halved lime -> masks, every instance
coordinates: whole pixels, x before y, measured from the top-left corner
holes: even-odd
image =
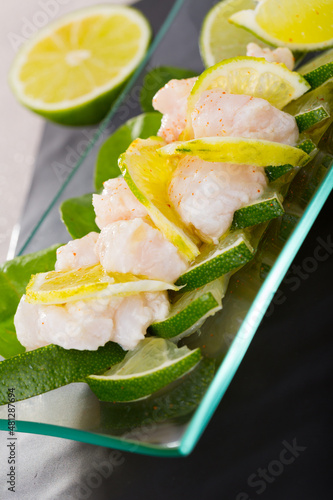
[[[88,375],[95,373],[101,373],[114,364],[120,362],[126,353],[119,345],[113,342],[108,343],[94,351],[81,351],[72,349],[68,350],[55,345],[50,345],[15,356],[0,362],[0,405],[8,404],[8,396],[7,391],[9,387],[15,387],[15,400],[20,401],[49,391],[73,382],[83,382]]]
[[[227,137],[208,137],[181,142],[174,142],[162,147],[158,151],[159,155],[163,156],[184,155],[190,155],[197,156],[206,161],[215,162],[225,162],[237,164],[248,164],[261,167],[269,165],[278,166],[287,162],[294,166],[303,164],[308,160],[308,155],[300,149],[292,146],[270,141],[226,136]]]
[[[217,312],[222,309],[222,299],[225,294],[229,280],[229,276],[224,276],[193,291],[182,294],[171,306],[169,316],[163,321],[150,325],[149,332],[160,337],[172,339],[174,342],[186,336],[190,335],[198,329],[208,317],[213,315]]]
[[[173,343],[167,340],[160,338],[153,337],[142,340],[134,350],[127,353],[123,361],[114,366],[102,375],[91,375],[86,380],[92,390],[101,401],[130,401],[139,399],[148,396],[182,376],[194,367],[201,360],[201,354],[200,349],[190,350],[185,346],[179,348]]]
[[[112,296],[113,295],[125,295],[142,292],[155,292],[170,289],[175,290],[179,289],[172,284],[156,280],[151,280],[131,274],[113,273],[107,273],[101,265],[85,266],[78,269],[67,271],[52,271],[45,273],[40,273],[32,276],[26,290],[26,301],[30,303],[35,303],[58,304],[83,299]]]
[[[248,32],[239,28],[228,22],[228,18],[234,13],[244,9],[253,9],[256,5],[255,0],[224,0],[213,6],[204,19],[200,35],[200,53],[207,68],[227,58],[246,55],[246,47],[248,43],[257,41],[257,38]]]
[[[14,94],[22,104],[39,114],[59,123],[70,125],[84,125],[98,122],[105,116],[120,87],[142,60],[149,43],[151,31],[147,20],[140,12],[132,8],[121,6],[99,5],[76,11],[58,20],[46,27],[22,47],[13,64],[10,74],[10,81]]]
[[[180,276],[176,282],[176,285],[183,286],[182,291],[188,291],[193,290],[219,278],[224,275],[237,269],[251,260],[255,254],[255,250],[251,244],[246,234],[241,231],[235,231],[230,233],[216,245],[208,244],[203,245],[199,256],[194,263],[184,274]]]
[[[282,205],[282,197],[277,193],[272,193],[269,197],[266,192],[266,196],[262,199],[256,201],[235,211],[232,224],[232,229],[240,229],[253,226],[273,219],[279,217],[284,213],[284,209]]]
[[[333,0],[307,0],[303,3],[298,0],[261,0],[254,10],[245,10],[235,13],[230,17],[230,21],[236,25],[249,31],[262,40],[272,45],[279,46],[288,47],[293,50],[300,51],[309,51],[322,49],[333,46],[333,33],[332,24]]]
[[[120,156],[119,161],[119,166],[128,185],[135,196],[146,208],[151,218],[167,239],[173,243],[188,260],[192,260],[199,254],[199,250],[193,240],[195,237],[190,236],[180,218],[171,205],[167,193],[172,174],[176,166],[172,161],[159,155],[158,150],[166,144],[162,138],[152,137],[145,140],[139,139],[135,140],[130,146],[125,153]]]
[[[191,123],[191,114],[202,92],[216,88],[220,88],[227,93],[248,95],[265,99],[274,106],[280,109],[287,105],[291,101],[298,98],[310,89],[310,85],[302,76],[295,72],[288,70],[284,64],[268,62],[262,58],[248,57],[244,56],[228,59],[214,65],[203,72],[199,77],[195,83],[188,99],[187,120],[187,125],[181,136],[184,140],[193,138]]]

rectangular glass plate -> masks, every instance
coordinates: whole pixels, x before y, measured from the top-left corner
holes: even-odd
[[[286,216],[270,223],[254,260],[242,269],[231,279],[221,312],[206,321],[200,335],[196,334],[185,342],[191,347],[201,346],[206,358],[216,360],[216,372],[209,384],[192,383],[190,377],[144,401],[128,404],[100,403],[85,384],[73,384],[16,404],[16,430],[72,439],[93,444],[160,456],[186,455],[191,452],[229,385],[244,356],[265,312],[290,265],[332,189],[333,181],[333,169],[328,170],[317,164],[316,168],[306,167],[294,178],[292,189],[285,199]],[[198,49],[198,37],[204,15],[215,2],[203,2],[199,0],[177,0],[156,37],[146,59],[135,74],[99,129],[89,131],[94,137],[74,167],[67,168],[64,177],[57,176],[58,184],[54,183],[56,161],[43,165],[43,175],[35,177],[27,207],[34,210],[23,221],[19,243],[20,253],[29,253],[69,239],[59,217],[59,206],[64,199],[92,191],[93,168],[101,141],[127,119],[139,113],[138,94],[143,75],[151,68],[162,65],[185,67],[201,72],[203,68]],[[71,152],[88,133],[80,131],[69,131],[47,123],[44,134],[50,145],[50,136],[56,138],[63,151]],[[7,407],[0,407],[0,430],[8,431]],[[50,190],[45,198],[42,216],[37,196],[47,185]],[[195,392],[184,393],[191,386]],[[59,167],[69,165],[58,161]]]

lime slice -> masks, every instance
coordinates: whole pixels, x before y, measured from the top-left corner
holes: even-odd
[[[267,43],[276,46],[288,47],[293,50],[300,51],[309,51],[327,48],[333,45],[332,14],[333,4],[332,0],[308,0],[304,3],[297,0],[263,0],[259,2],[254,10],[244,10],[233,14],[230,18],[230,22],[249,31]]]
[[[89,375],[96,373],[101,373],[114,364],[120,362],[126,353],[119,345],[113,342],[109,342],[104,346],[99,348],[95,351],[81,351],[72,349],[67,350],[55,345],[51,345],[21,354],[0,362],[0,405],[8,404],[8,387],[15,387],[15,400],[20,401],[49,391],[73,382],[82,382]]]
[[[151,337],[142,340],[134,350],[127,353],[123,361],[114,366],[102,375],[91,375],[86,380],[92,390],[101,401],[129,401],[136,400],[149,395],[164,387],[180,377],[193,368],[201,360],[201,354],[200,349],[190,350],[185,346],[179,348],[171,342],[160,338]]]
[[[39,114],[59,123],[70,125],[84,125],[98,122],[105,116],[120,87],[142,60],[149,43],[151,32],[147,19],[138,11],[129,7],[100,5],[74,12],[60,19],[43,29],[21,49],[14,62],[10,74],[10,81],[14,94],[22,104]]]
[[[240,29],[234,25],[228,22],[228,18],[234,13],[244,9],[253,9],[257,3],[253,0],[225,0],[216,4],[207,14],[202,25],[199,42],[201,55],[206,67],[211,66],[227,58],[246,55],[246,47],[249,42],[258,42],[256,37],[244,30]]]
[[[167,338],[171,338],[175,342],[186,336],[190,335],[200,327],[208,317],[213,315],[217,312],[222,309],[222,299],[225,294],[229,279],[225,276],[196,290],[182,294],[180,298],[171,305],[170,313],[168,317],[163,321],[150,325],[149,332],[160,337]]]
[[[309,156],[303,151],[298,148],[280,143],[262,140],[233,137],[205,137],[207,138],[195,139],[188,141],[171,143],[159,149],[160,156],[185,155],[190,155],[197,156],[206,161],[215,162],[225,162],[237,164],[248,164],[261,167],[269,165],[278,166],[287,162],[293,166],[305,164]]]
[[[308,63],[302,66],[298,70],[298,72],[303,75],[310,85],[313,90],[318,87],[333,77],[333,49],[325,52],[321,55],[313,59]]]
[[[287,105],[291,101],[298,98],[310,89],[309,83],[300,75],[287,69],[284,64],[268,62],[261,58],[248,57],[245,56],[228,59],[214,65],[203,72],[199,77],[195,83],[188,99],[187,120],[187,126],[183,132],[181,138],[190,140],[193,136],[191,125],[191,114],[202,92],[215,88],[220,88],[227,93],[247,95],[264,99],[274,106],[280,109]]]
[[[131,274],[111,273],[107,273],[101,265],[85,266],[75,270],[65,271],[52,271],[45,273],[40,273],[32,276],[26,290],[26,301],[30,303],[35,303],[58,304],[81,299],[95,298],[105,297],[115,295],[124,295],[142,292],[155,292],[170,289],[174,290],[178,288],[171,284],[161,281],[145,279],[144,277],[138,277]]]
[[[192,260],[199,254],[199,250],[188,233],[184,225],[175,210],[171,207],[167,192],[170,180],[173,172],[176,167],[170,160],[159,155],[157,151],[166,144],[162,138],[152,137],[146,140],[138,139],[133,142],[124,154],[119,157],[119,166],[128,185],[135,196],[146,208],[151,218],[167,239],[173,243],[188,260]]]
[[[311,128],[315,125],[321,122],[330,116],[330,114],[324,105],[313,107],[313,108],[303,113],[300,113],[294,116],[300,133]]]
[[[179,277],[176,284],[183,287],[182,292],[193,290],[219,278],[224,275],[242,266],[248,262],[253,258],[255,251],[246,235],[241,231],[236,231],[229,234],[220,242],[216,245],[206,244],[202,246],[200,255],[195,261],[188,271]]]
[[[243,207],[235,211],[232,224],[232,229],[240,229],[253,226],[257,224],[271,220],[280,216],[284,213],[284,209],[282,205],[282,198],[279,194],[275,193],[270,196],[266,196],[264,199],[258,200],[251,204]]]

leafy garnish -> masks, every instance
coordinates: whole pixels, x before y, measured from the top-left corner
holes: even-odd
[[[184,69],[175,67],[169,67],[164,66],[155,68],[151,71],[145,75],[142,88],[141,90],[140,99],[141,106],[143,111],[148,112],[154,111],[152,104],[152,100],[157,91],[172,79],[184,79],[193,77],[198,75],[193,71],[188,69]]]
[[[90,232],[93,231],[99,232],[99,229],[95,222],[95,217],[96,217],[92,203],[92,194],[86,194],[79,197],[71,198],[62,203],[60,210],[62,220],[73,239],[81,238]]]
[[[60,245],[56,245],[44,250],[12,259],[14,260],[6,262],[0,266],[0,355],[6,358],[25,352],[25,348],[21,345],[17,339],[13,320],[19,302],[32,275],[41,272],[45,272],[54,269],[56,258],[56,250]]]
[[[145,139],[153,135],[156,135],[161,123],[161,114],[156,111],[151,113],[144,113],[127,121],[124,125],[119,128],[104,142],[99,151],[95,169],[95,188],[97,191],[103,188],[103,182],[109,179],[117,177],[121,174],[118,164],[118,159],[121,154],[125,152],[133,140],[137,138]]]

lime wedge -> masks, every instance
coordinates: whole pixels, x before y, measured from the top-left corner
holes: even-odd
[[[150,325],[149,332],[160,337],[172,339],[175,342],[186,336],[190,335],[200,327],[208,317],[213,315],[217,312],[222,309],[222,298],[224,297],[229,280],[227,276],[225,276],[193,291],[182,294],[180,298],[171,305],[170,313],[168,317],[163,321]]]
[[[198,249],[175,210],[171,207],[167,192],[170,180],[173,172],[176,167],[170,160],[159,155],[158,150],[166,144],[162,138],[152,137],[146,140],[138,139],[133,142],[124,154],[119,157],[119,166],[128,185],[135,196],[146,208],[151,218],[167,239],[172,242],[188,260],[193,260],[199,253]]]
[[[89,375],[95,373],[101,373],[114,364],[120,362],[126,354],[119,345],[109,341],[105,346],[99,348],[95,351],[80,351],[72,349],[68,350],[55,345],[50,345],[18,355],[0,362],[0,405],[9,403],[7,391],[9,387],[15,387],[15,400],[20,401],[41,394],[73,382],[82,382]]]
[[[219,278],[224,275],[242,266],[248,262],[253,258],[255,251],[246,235],[241,231],[235,231],[230,233],[216,245],[208,244],[204,244],[201,249],[201,253],[192,266],[182,275],[177,279],[176,285],[183,286],[182,291],[189,291],[193,290]]]
[[[265,198],[256,201],[235,211],[232,224],[232,229],[240,229],[253,226],[273,219],[279,217],[284,213],[284,209],[282,205],[282,198],[278,193],[274,193],[269,196],[266,195]]]
[[[40,273],[32,276],[26,290],[26,302],[33,303],[60,304],[62,303],[95,297],[105,297],[115,295],[124,295],[142,292],[155,292],[170,289],[175,290],[179,289],[172,284],[161,281],[147,279],[130,274],[112,273],[107,273],[101,265],[80,267],[79,269],[68,271],[52,271],[45,273]]]
[[[120,87],[140,63],[148,47],[151,31],[146,19],[138,10],[121,6],[99,5],[74,12],[56,21],[42,30],[22,47],[13,64],[10,74],[10,81],[14,94],[22,104],[39,114],[59,123],[70,125],[84,125],[98,122],[105,116]]]
[[[327,48],[333,46],[332,13],[333,4],[332,0],[308,0],[304,3],[297,0],[263,0],[259,2],[254,10],[243,10],[234,14],[230,17],[230,21],[236,25],[249,31],[259,38],[268,43],[275,46],[284,46],[296,51],[309,51]]]
[[[114,366],[102,375],[91,375],[86,380],[92,390],[101,401],[130,401],[139,399],[148,396],[182,376],[190,370],[200,361],[201,357],[200,349],[190,350],[185,346],[179,348],[171,342],[160,338],[151,337],[142,340],[134,350],[127,353],[123,361]]]
[[[204,138],[181,142],[174,142],[162,147],[158,152],[160,156],[187,155],[197,156],[206,161],[215,162],[224,162],[238,164],[248,164],[260,167],[269,165],[278,166],[287,162],[294,166],[304,164],[308,159],[308,155],[300,149],[295,147],[275,142],[253,139],[233,137],[208,137]]]
[[[200,38],[200,53],[207,68],[227,58],[246,55],[246,47],[248,43],[257,41],[257,38],[248,32],[239,28],[228,22],[228,18],[234,13],[244,9],[253,9],[257,3],[253,0],[225,0],[216,4],[208,13],[205,18],[201,29]]]

